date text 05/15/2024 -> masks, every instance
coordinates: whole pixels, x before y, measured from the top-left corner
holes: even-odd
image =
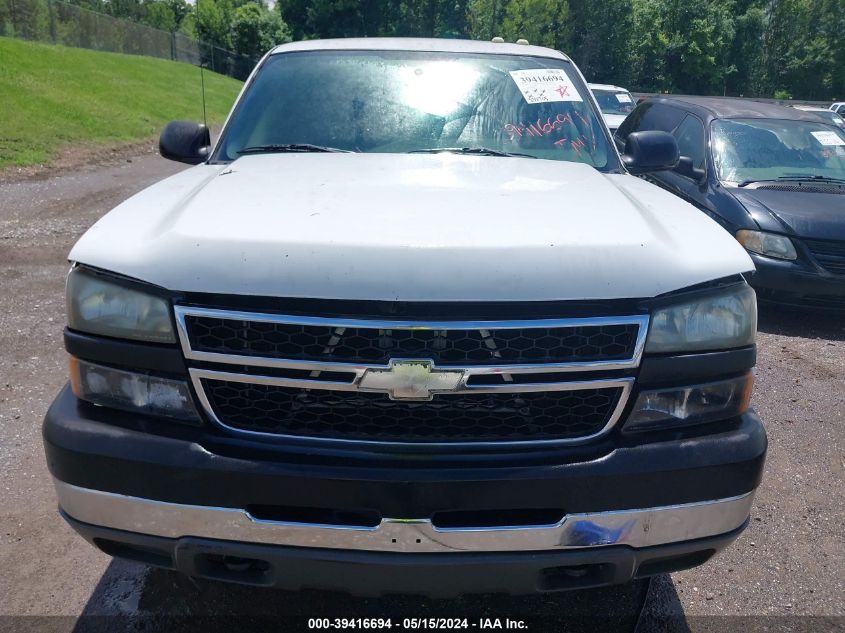
[[[439,630],[458,629],[469,630],[473,629],[482,630],[525,630],[529,628],[524,620],[507,618],[490,618],[486,617],[477,619],[461,618],[404,618],[400,621],[389,618],[308,618],[308,628],[314,630],[388,630],[392,629],[403,630]]]

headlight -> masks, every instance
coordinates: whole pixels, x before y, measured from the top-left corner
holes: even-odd
[[[786,260],[793,260],[797,259],[797,253],[791,240],[785,236],[766,232],[747,230],[739,230],[736,235],[736,239],[748,250],[754,253],[774,258]]]
[[[650,353],[684,352],[727,349],[751,345],[755,342],[757,319],[756,297],[753,289],[745,283],[718,293],[704,296],[698,299],[655,309],[652,314],[650,327],[645,350]]]
[[[145,374],[120,370],[91,363],[71,357],[70,362],[71,385],[74,393],[79,399],[100,405],[145,414],[175,418],[181,421],[199,423],[199,419],[187,382]]]
[[[94,334],[160,343],[174,343],[176,339],[173,331],[169,304],[167,300],[76,267],[68,274],[67,285],[68,324],[71,329]]]
[[[749,372],[738,378],[685,387],[641,392],[623,428],[625,433],[683,427],[731,418],[740,415],[746,411],[749,404],[753,381]]]

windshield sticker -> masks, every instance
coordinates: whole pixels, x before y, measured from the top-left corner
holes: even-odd
[[[564,70],[560,69],[531,69],[527,70],[510,71],[510,75],[518,87],[526,102],[530,104],[567,101],[582,102],[581,96]]]
[[[615,96],[618,102],[623,103],[629,104],[632,103],[632,99],[630,95],[623,93],[616,93]]]
[[[586,148],[588,152],[595,152],[597,143],[588,120],[579,113],[575,111],[574,116],[583,124],[575,127],[583,127],[590,131],[589,136],[580,133],[576,138],[562,137],[564,125],[575,123],[569,114],[558,114],[553,120],[550,116],[544,122],[540,119],[531,123],[505,124],[504,130],[508,137],[509,142],[519,144],[522,140],[531,137],[546,137],[556,149],[566,149],[574,151],[579,155]],[[553,136],[561,136],[554,141]]]
[[[549,116],[544,123],[540,118],[535,123],[522,124],[513,124],[509,123],[505,124],[504,129],[509,136],[509,140],[512,142],[518,137],[527,136],[548,136],[568,123],[572,124],[572,120],[569,114],[558,114],[553,120]]]
[[[823,146],[845,146],[845,142],[836,132],[830,131],[813,131],[811,133],[816,140]]]

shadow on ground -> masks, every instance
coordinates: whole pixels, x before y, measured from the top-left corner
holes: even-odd
[[[760,303],[759,307],[758,328],[761,332],[785,336],[818,339],[826,339],[830,341],[845,341],[845,313],[802,311],[794,309],[782,308],[776,305]]]
[[[162,631],[249,631],[270,630],[282,632],[309,630],[308,619],[316,617],[373,618],[392,618],[394,630],[403,630],[399,625],[404,618],[468,617],[470,630],[482,630],[483,618],[499,618],[505,630],[505,619],[527,620],[533,633],[548,631],[596,632],[601,631],[640,632],[648,630],[688,633],[681,606],[670,577],[662,575],[652,582],[641,580],[622,586],[572,592],[521,597],[499,595],[467,596],[452,600],[434,600],[413,596],[388,596],[381,598],[357,598],[343,594],[310,590],[291,592],[193,579],[172,571],[148,568],[138,564],[115,560],[110,565],[99,582],[75,628],[74,633],[122,630],[155,633]],[[641,614],[647,614],[648,628],[643,628]]]

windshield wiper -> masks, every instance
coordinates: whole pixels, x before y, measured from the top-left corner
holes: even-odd
[[[819,175],[809,175],[797,174],[791,175],[787,174],[777,178],[777,180],[806,181],[826,182],[840,184],[845,184],[845,179]]]
[[[802,182],[823,182],[837,184],[845,184],[845,179],[818,175],[805,175],[798,174],[794,175],[785,175],[772,179],[747,179],[742,181],[737,184],[738,187],[744,187],[750,184],[765,182],[787,181]]]
[[[326,146],[302,143],[291,143],[287,144],[271,144],[252,146],[243,149],[236,152],[240,155],[268,153],[303,152],[338,152],[349,153],[349,150],[345,150]]]
[[[455,153],[471,155],[483,155],[505,157],[523,157],[536,158],[538,157],[528,154],[511,152],[507,152],[490,148],[482,147],[454,147],[450,148],[431,148],[412,150],[406,153]]]

